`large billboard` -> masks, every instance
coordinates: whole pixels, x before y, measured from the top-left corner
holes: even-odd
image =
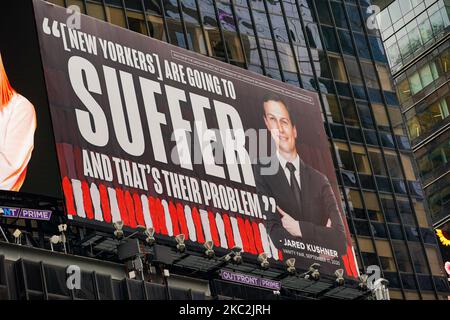
[[[141,225],[154,228],[157,233],[172,236],[183,233],[187,240],[202,243],[211,239],[215,246],[224,248],[241,247],[244,252],[255,254],[266,252],[273,259],[282,261],[295,257],[297,267],[306,268],[314,262],[321,263],[321,272],[331,274],[337,269],[344,268],[346,276],[357,277],[357,272],[348,229],[341,205],[334,169],[324,128],[317,94],[280,82],[82,15],[77,24],[69,25],[66,9],[36,0],[34,4],[37,31],[64,198],[68,217],[87,222],[110,223],[120,220],[131,228]]]

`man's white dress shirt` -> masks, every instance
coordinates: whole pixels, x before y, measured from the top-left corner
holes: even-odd
[[[288,162],[277,150],[276,154],[279,161],[281,167],[286,176],[287,180],[290,186],[290,178],[291,174],[289,170],[286,165]],[[295,170],[294,174],[300,189],[301,189],[300,168],[300,159],[298,154],[297,154],[293,161],[288,161],[293,164],[296,170]]]

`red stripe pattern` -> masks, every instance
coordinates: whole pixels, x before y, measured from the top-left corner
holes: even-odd
[[[265,252],[271,257],[278,260],[282,260],[282,252],[275,249],[262,221],[251,219],[241,215],[225,212],[201,211],[195,206],[191,207],[175,201],[162,199],[131,192],[120,188],[108,188],[102,184],[95,185],[86,181],[81,181],[64,177],[62,183],[67,211],[69,218],[76,215],[85,219],[103,221],[110,223],[115,221],[119,218],[128,226],[134,228],[138,225],[154,228],[156,233],[167,235],[176,235],[182,233],[189,239],[189,235],[193,235],[192,240],[202,243],[211,239],[216,247],[230,248],[242,244],[243,251],[254,254]],[[351,276],[357,276],[352,247],[348,246],[347,254],[343,256],[345,272]],[[96,194],[91,194],[91,190],[95,190]],[[92,203],[95,198],[95,207]],[[100,207],[101,213],[97,212]]]

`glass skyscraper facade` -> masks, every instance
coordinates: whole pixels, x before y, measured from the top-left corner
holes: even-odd
[[[409,137],[416,157],[420,175],[428,202],[433,223],[437,226],[449,219],[450,211],[450,132],[449,127],[450,89],[449,85],[450,51],[449,33],[450,23],[450,2],[442,0],[438,1],[414,1],[407,0],[393,2],[381,12],[380,17],[381,32],[394,78],[402,110],[406,120]]]
[[[415,155],[419,172],[433,225],[439,235],[448,237],[450,229],[450,86],[450,1],[438,0],[401,0],[388,3],[379,16],[381,33],[394,79],[412,147]],[[442,246],[443,256],[448,256],[448,247]]]
[[[56,4],[67,7],[77,5],[83,13],[158,39],[318,93],[320,98],[325,128],[327,132],[349,226],[353,235],[355,251],[361,272],[365,272],[368,266],[380,265],[382,277],[390,281],[390,294],[392,299],[447,299],[448,286],[435,236],[424,206],[424,197],[402,113],[379,31],[366,22],[371,19],[370,1],[294,0],[277,1],[271,0],[241,0],[221,1],[199,0],[132,0],[73,1],[53,0]]]

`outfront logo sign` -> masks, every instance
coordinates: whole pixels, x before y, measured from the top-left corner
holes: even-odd
[[[281,288],[281,283],[278,281],[258,277],[239,273],[229,271],[225,270],[221,270],[220,277],[225,280],[237,283],[242,284],[250,285],[272,290],[279,291]]]

